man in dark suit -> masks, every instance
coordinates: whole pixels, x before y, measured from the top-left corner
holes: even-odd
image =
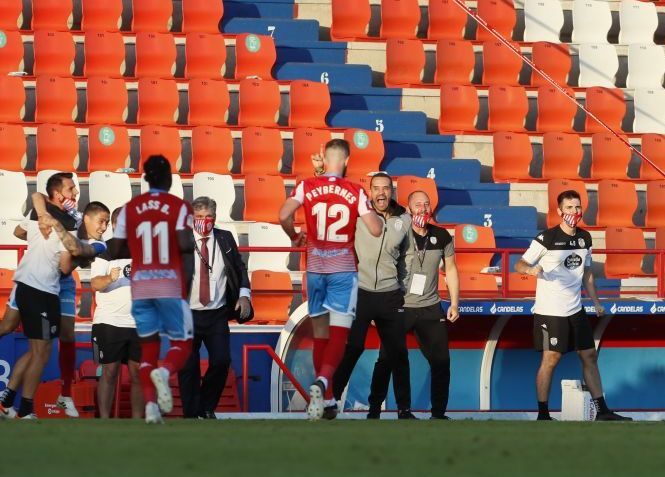
[[[253,313],[250,300],[250,283],[246,267],[242,260],[233,236],[230,232],[214,228],[216,217],[216,201],[207,197],[199,197],[192,202],[194,212],[195,266],[190,299],[194,325],[193,352],[179,374],[179,381],[184,417],[193,418],[214,419],[216,409],[227,379],[230,362],[230,334],[228,321],[233,319],[241,323],[251,320]],[[202,343],[206,346],[209,357],[209,368],[201,381],[201,376],[199,351]]]

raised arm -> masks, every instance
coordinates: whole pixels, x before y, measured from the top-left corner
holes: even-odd
[[[380,237],[383,231],[383,227],[384,223],[378,215],[372,209],[369,212],[361,216],[361,219],[367,228],[371,235],[375,237]]]
[[[94,244],[84,243],[68,232],[60,222],[49,215],[50,216],[44,216],[44,224],[51,226],[60,239],[65,248],[73,257],[88,258],[93,258],[102,251],[97,247],[104,244],[96,243]]]

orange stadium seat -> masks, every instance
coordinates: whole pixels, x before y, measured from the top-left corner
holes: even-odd
[[[36,150],[37,148],[36,170],[51,170],[72,171],[78,168],[79,156],[79,143],[75,126],[52,124],[40,124],[37,127]]]
[[[643,254],[609,254],[606,256],[605,269],[605,274],[607,278],[626,278],[645,275],[642,269]],[[605,248],[610,249],[635,250],[646,250],[646,245],[643,234],[641,229],[625,227],[607,227],[605,234]]]
[[[21,28],[23,24],[23,0],[5,0],[0,3],[0,29],[5,30],[17,30]]]
[[[348,180],[361,186],[365,192],[368,197],[370,193],[370,188],[372,176],[366,175],[360,175],[358,176],[347,176]]]
[[[479,273],[485,268],[489,266],[494,253],[460,253],[460,249],[473,248],[496,248],[494,233],[491,227],[484,227],[468,224],[459,224],[455,226],[454,238],[455,236],[456,258],[457,268],[460,273]]]
[[[476,130],[476,123],[479,111],[479,101],[475,87],[471,85],[457,85],[445,84],[441,86],[440,99],[440,115],[438,123],[439,132],[444,133],[452,131],[472,131]]]
[[[642,141],[641,152],[661,169],[665,172],[665,136],[657,134],[644,134],[642,137]],[[642,159],[640,170],[640,179],[645,180],[660,180],[664,179],[663,175],[658,172],[655,168]]]
[[[1,32],[4,36],[4,44],[0,50],[0,74],[5,74],[11,72],[24,70],[24,49],[22,35],[17,31],[11,31],[7,30]]]
[[[586,98],[585,105],[588,110],[614,130],[621,131],[621,126],[623,118],[626,112],[626,106],[622,90],[615,88],[591,87],[586,89]],[[585,122],[585,132],[592,133],[606,131],[598,122],[587,115]]]
[[[596,180],[603,179],[627,179],[628,166],[631,159],[631,150],[612,134],[608,132],[600,132],[592,135],[592,151],[591,178]]]
[[[78,113],[77,106],[77,92],[73,78],[68,78],[53,76],[39,76],[36,80],[36,92],[35,121],[41,123],[66,123],[73,122],[76,118]]]
[[[185,70],[185,76],[188,78],[199,78],[220,79],[224,76],[226,69],[226,48],[224,38],[219,34],[190,33],[186,35],[185,54],[186,59]]]
[[[205,172],[220,174],[230,174],[233,160],[233,138],[229,129],[216,127],[204,126],[199,126],[192,129],[191,145],[192,155],[191,169],[192,173]]]
[[[564,133],[548,132],[543,135],[543,156],[542,179],[575,179],[579,178],[579,168],[583,158],[584,152],[580,137],[577,133]]]
[[[473,50],[473,44],[469,41],[460,39],[456,40],[445,39],[437,41],[436,60],[436,69],[434,82],[437,84],[449,84],[462,85],[471,84],[473,77],[475,65],[475,54]]]
[[[74,72],[75,46],[72,34],[68,32],[64,32],[46,31],[43,30],[34,32],[34,40],[33,44],[34,52],[34,65],[33,70],[35,75],[71,76]]]
[[[493,136],[494,163],[493,168],[493,176],[494,182],[530,181],[532,178],[530,174],[530,167],[533,157],[533,152],[528,133],[497,132]]]
[[[647,207],[645,223],[646,227],[665,227],[665,180],[660,180],[658,181],[652,181],[647,184],[647,192],[646,197]]]
[[[634,226],[633,217],[638,205],[638,199],[634,184],[630,182],[611,180],[601,180],[598,184],[598,213],[596,225],[602,227],[630,227]]]
[[[240,80],[252,77],[257,77],[261,79],[268,80],[273,79],[272,69],[276,61],[276,50],[274,41],[272,37],[268,35],[259,35],[249,33],[245,34],[241,34],[236,37],[236,60],[235,79]]]
[[[168,158],[171,164],[173,173],[177,173],[180,168],[181,158],[181,142],[178,129],[161,126],[156,126],[150,125],[141,128],[140,143],[140,153],[139,172],[142,172],[143,164],[148,157],[155,154],[161,154]]]
[[[424,191],[428,196],[430,200],[430,206],[433,213],[438,205],[438,192],[436,184],[433,179],[413,176],[399,176],[396,181],[397,193],[397,202],[403,206],[408,208],[408,196],[415,191]]]
[[[536,290],[537,278],[530,275],[526,275],[514,272],[509,273],[509,283],[508,285],[510,294],[516,293],[522,296],[534,296]]]
[[[128,132],[126,128],[121,126],[97,125],[93,125],[89,127],[88,136],[88,148],[89,152],[88,165],[88,171],[106,171],[113,172],[121,168],[130,167],[130,142]]]
[[[240,80],[239,91],[239,106],[238,125],[242,127],[249,126],[276,127],[279,116],[279,110],[281,102],[279,87],[276,81],[269,80],[247,79]]]
[[[546,42],[535,42],[532,46],[532,60],[537,67],[544,72],[560,85],[564,86],[567,84],[572,62],[567,44],[557,44]],[[550,86],[543,76],[533,71],[531,77],[531,86]]]
[[[418,0],[381,0],[381,14],[380,37],[385,39],[394,38],[415,39],[420,21],[421,15]]]
[[[427,38],[431,40],[460,40],[464,38],[464,33],[467,22],[467,14],[452,0],[430,0],[428,9],[429,21],[428,25]]]
[[[86,31],[84,39],[84,53],[85,57],[84,70],[84,74],[89,77],[95,76],[120,77],[126,73],[125,48],[122,33],[116,32]]]
[[[520,73],[522,69],[522,61],[520,57],[516,55],[506,46],[497,40],[490,40],[483,43],[483,68],[482,83],[486,85],[518,85]],[[512,44],[518,48],[517,44]]]
[[[175,125],[178,117],[179,96],[175,80],[167,79],[145,78],[138,79],[138,111],[137,120],[139,124]]]
[[[277,174],[279,171],[279,166],[284,151],[280,131],[277,129],[273,129],[258,127],[248,127],[243,130],[241,143],[242,151],[241,174]]]
[[[32,30],[39,30],[67,31],[71,29],[73,24],[73,19],[72,2],[68,2],[60,0],[32,0]]]
[[[330,33],[332,40],[349,40],[366,37],[371,16],[371,10],[369,0],[332,0],[331,11],[332,9],[332,21]]]
[[[477,14],[487,22],[490,26],[504,37],[510,40],[516,23],[516,14],[513,2],[512,0],[478,0],[477,5]],[[476,41],[482,41],[491,40],[495,38],[486,30],[478,25],[476,33]]]
[[[218,34],[220,31],[220,23],[223,16],[224,8],[223,2],[219,1],[201,0],[183,0],[182,4],[183,16],[182,31],[185,33],[196,32]]]
[[[170,32],[172,25],[173,4],[171,0],[132,0],[133,15],[132,22],[132,30],[136,32]]]
[[[460,296],[477,297],[496,296],[498,293],[498,286],[495,277],[492,275],[477,273],[459,273],[460,289]]]
[[[193,126],[207,125],[210,126],[226,126],[229,112],[230,96],[226,82],[222,80],[196,79],[189,80],[189,90],[188,92],[189,104],[188,125]]]
[[[320,152],[326,143],[332,139],[331,132],[327,130],[308,128],[299,128],[294,130],[292,143],[293,153],[293,160],[291,168],[291,174],[298,176],[310,176],[313,172],[313,168],[311,160],[311,156]]]
[[[359,175],[364,175],[368,173],[378,171],[385,152],[383,140],[381,133],[374,131],[368,131],[357,129],[347,129],[344,133],[344,139],[348,141],[350,148],[350,155],[347,167],[347,174],[354,176]]]
[[[122,25],[123,0],[105,0],[101,2],[93,0],[82,0],[82,24],[81,29],[84,31],[100,31],[105,32],[118,31]]]
[[[25,167],[27,156],[26,150],[27,146],[26,139],[22,126],[15,124],[0,124],[0,169],[12,171],[22,171]]]
[[[11,292],[15,284],[13,283],[14,270],[6,269],[0,269],[0,305],[5,306],[7,305]]]
[[[286,197],[283,179],[277,175],[247,175],[245,178],[245,203],[243,220],[250,221],[276,223],[279,218],[279,211]]]
[[[525,89],[521,86],[490,86],[489,91],[488,106],[489,110],[488,129],[491,131],[512,131],[519,132],[524,131],[524,126],[529,107]]]
[[[290,309],[293,298],[293,294],[285,293],[293,290],[289,272],[279,272],[267,270],[256,270],[251,273],[252,303],[257,321],[282,324],[288,322]],[[284,292],[282,293],[268,293],[271,291]]]
[[[24,116],[26,99],[23,81],[20,77],[9,76],[0,74],[0,103],[2,106],[0,109],[0,121],[5,122],[20,122]]]
[[[392,38],[387,40],[386,47],[386,60],[385,83],[386,87],[407,87],[410,85],[418,85],[422,84],[423,75],[425,64],[425,53],[422,42],[417,39],[400,39]]]
[[[557,89],[551,86],[540,86],[538,90],[538,97],[537,99],[538,111],[536,126],[537,132],[571,132],[573,129],[573,124],[578,106]],[[574,98],[574,91],[570,88],[565,88],[569,95]]]
[[[296,80],[291,82],[290,89],[290,108],[288,122],[290,127],[296,128],[305,127],[323,128],[327,127],[326,121],[326,117],[331,105],[330,92],[327,84],[305,80]]]
[[[138,32],[136,36],[136,77],[173,77],[176,69],[176,48],[173,36],[169,33]]]
[[[561,218],[557,211],[558,206],[557,202],[557,198],[560,193],[567,190],[574,190],[578,192],[581,198],[581,204],[584,212],[589,204],[588,196],[583,180],[553,179],[548,182],[548,204],[547,227],[552,227],[561,223]],[[581,220],[580,226],[585,227],[584,220]]]
[[[86,122],[93,124],[122,124],[127,120],[128,108],[128,93],[125,85],[125,81],[121,78],[92,77],[88,79],[87,88],[87,99]]]

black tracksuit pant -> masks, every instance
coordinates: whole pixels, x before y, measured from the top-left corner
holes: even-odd
[[[419,308],[405,308],[404,318],[405,332],[414,331],[422,352],[428,361],[431,369],[431,408],[433,416],[442,415],[446,412],[448,403],[450,378],[450,360],[446,316],[438,303],[431,306]],[[387,352],[382,348],[373,373],[369,402],[371,410],[379,410],[387,395],[390,377],[390,366]]]
[[[371,292],[359,288],[356,317],[349,334],[344,356],[333,378],[333,390],[335,398],[339,400],[350,379],[353,370],[365,347],[365,341],[370,324],[374,321],[381,341],[384,354],[385,365],[388,371],[388,380],[392,371],[394,378],[394,387],[397,404],[400,409],[410,409],[411,403],[410,378],[408,355],[403,317],[405,313],[403,307],[403,293],[399,290],[384,292]]]
[[[230,332],[228,322],[228,310],[226,306],[216,310],[193,310],[194,334],[192,352],[186,363],[178,374],[184,418],[195,418],[207,412],[214,412],[217,407],[226,383],[231,362],[230,351]],[[209,365],[205,376],[201,380],[200,357],[200,346],[205,343],[209,358]]]

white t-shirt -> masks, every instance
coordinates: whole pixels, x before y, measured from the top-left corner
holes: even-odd
[[[582,310],[581,298],[582,280],[585,268],[591,266],[592,260],[592,243],[591,236],[587,231],[577,228],[574,236],[566,234],[560,227],[556,226],[541,233],[532,242],[522,259],[532,266],[539,265],[544,269],[537,280],[536,295],[534,314],[568,317]]]
[[[60,258],[61,252],[66,250],[56,232],[52,231],[47,241],[39,230],[38,222],[33,220],[24,220],[21,225],[27,232],[28,248],[18,266],[14,276],[14,281],[19,282],[47,293],[58,295],[60,290]]]
[[[94,313],[93,324],[106,324],[118,327],[129,328],[135,328],[136,324],[131,314],[131,304],[132,302],[130,277],[131,271],[131,259],[123,259],[109,260],[107,254],[103,254],[94,260],[91,266],[91,279],[100,276],[109,275],[113,268],[120,268],[121,272],[118,280],[111,283],[105,290],[95,292],[96,309]]]

